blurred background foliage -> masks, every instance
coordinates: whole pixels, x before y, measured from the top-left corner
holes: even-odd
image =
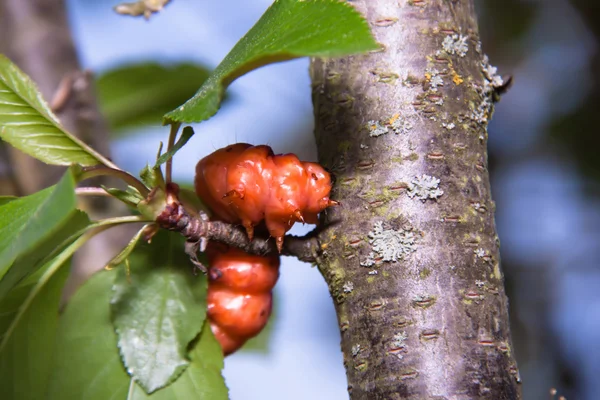
[[[596,345],[600,337],[600,205],[600,159],[598,155],[600,110],[600,56],[598,49],[600,30],[600,3],[594,0],[556,0],[538,1],[510,0],[501,2],[477,1],[483,47],[502,72],[515,76],[514,86],[499,104],[490,128],[490,168],[492,175],[492,188],[497,205],[496,219],[502,244],[503,263],[511,305],[512,334],[523,383],[524,399],[547,399],[549,388],[557,388],[559,394],[572,399],[596,399],[600,397],[600,347]]]
[[[600,3],[596,0],[476,0],[483,49],[502,74],[512,74],[515,83],[499,104],[489,130],[489,159],[493,194],[497,204],[496,215],[511,312],[513,340],[523,382],[524,399],[547,399],[552,387],[569,399],[593,400],[600,398],[600,251],[600,158],[598,154],[600,115]],[[116,16],[111,10],[117,0],[68,0],[70,19],[83,65],[95,71],[100,102],[113,132],[113,159],[124,168],[135,172],[155,156],[159,141],[165,141],[168,133],[161,125],[161,115],[192,95],[213,68],[268,7],[272,0],[241,0],[209,1],[173,0],[162,13],[147,21]],[[347,393],[335,314],[324,282],[315,269],[286,257],[277,289],[275,317],[264,334],[247,349],[226,359],[225,375],[233,399],[346,399]],[[316,159],[307,60],[297,60],[261,69],[233,83],[220,115],[196,127],[197,133],[175,160],[175,180],[190,185],[197,160],[217,148],[236,142],[268,143],[278,152],[295,152],[303,159]]]
[[[209,71],[204,67],[190,63],[185,63],[166,66],[158,64],[153,60],[127,65],[121,65],[117,68],[109,70],[97,76],[96,85],[101,111],[109,123],[113,136],[117,135],[127,128],[138,127],[145,124],[150,125],[162,124],[162,116],[183,103],[193,96],[197,89],[208,77]]]
[[[499,104],[489,130],[489,158],[506,281],[510,299],[514,346],[520,366],[525,400],[548,398],[551,387],[568,398],[590,400],[600,398],[600,346],[595,345],[600,339],[600,158],[598,154],[600,115],[600,59],[598,48],[600,29],[600,4],[595,0],[506,0],[501,2],[476,0],[483,48],[500,72],[514,76],[514,85]],[[166,134],[158,129],[161,114],[194,92],[210,67],[214,67],[269,4],[271,0],[208,2],[177,0],[149,23],[119,19],[104,10],[114,2],[72,0],[73,22],[85,64],[99,71],[98,85],[102,106],[119,139],[113,144],[114,157],[133,169],[143,163],[136,159],[152,158],[156,141]],[[315,270],[286,259],[277,298],[278,310],[268,332],[251,347],[264,353],[242,352],[227,359],[225,374],[234,399],[300,398],[347,399],[334,314],[325,288]],[[195,161],[215,148],[238,141],[271,144],[277,152],[295,151],[305,158],[315,158],[307,61],[301,60],[259,70],[231,86],[235,99],[226,104],[219,116],[204,124],[178,163],[180,180],[190,182]],[[102,39],[91,34],[90,18],[98,14],[122,28],[120,46],[104,50]],[[138,123],[146,124],[143,130],[129,128]],[[130,151],[133,145],[137,149],[135,158]]]

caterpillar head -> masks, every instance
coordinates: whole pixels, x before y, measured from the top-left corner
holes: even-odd
[[[329,206],[340,204],[339,203],[329,198],[332,185],[330,174],[322,167],[318,164],[314,163],[306,162],[304,164],[308,177],[306,194],[307,193],[305,217],[307,223],[318,223],[318,214]]]

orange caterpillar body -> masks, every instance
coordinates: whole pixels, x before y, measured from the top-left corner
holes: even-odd
[[[284,234],[297,222],[317,223],[317,214],[329,206],[339,204],[330,199],[331,177],[319,164],[300,161],[294,154],[274,155],[270,147],[264,145],[258,146],[242,143],[238,143],[218,150],[199,161],[196,168],[195,188],[198,195],[213,211],[217,218],[232,223],[241,223],[245,228],[250,239],[254,236],[254,227],[264,220],[270,235],[275,237],[278,249],[282,249]]]
[[[238,143],[218,150],[199,161],[196,168],[195,187],[197,194],[214,214],[213,219],[243,224],[251,241],[254,234],[254,227],[264,220],[270,235],[276,238],[277,247],[281,252],[284,234],[297,222],[317,223],[318,213],[337,202],[329,199],[331,180],[329,175],[319,164],[300,161],[294,154],[274,155],[270,147]],[[280,261],[278,256],[256,256],[218,243],[210,242],[206,251],[209,263],[208,274],[209,281],[207,298],[208,308],[207,316],[213,333],[220,344],[225,355],[231,354],[263,329],[271,313],[272,290],[278,278]]]
[[[259,256],[251,255],[240,250],[216,243],[210,241],[207,251],[209,263],[208,277],[209,281],[207,298],[208,308],[207,315],[213,333],[220,344],[225,355],[229,355],[238,349],[249,339],[257,335],[266,324],[271,313],[272,299],[272,290],[278,278],[280,261],[278,256]]]

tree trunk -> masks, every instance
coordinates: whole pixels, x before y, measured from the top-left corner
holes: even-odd
[[[487,168],[487,124],[502,81],[481,51],[473,0],[363,0],[350,3],[365,15],[382,49],[369,55],[332,60],[314,59],[311,66],[319,159],[337,177],[332,196],[343,205],[326,212],[326,228],[319,237],[323,251],[317,262],[336,304],[351,399],[520,399],[519,375],[511,345],[507,306]]]

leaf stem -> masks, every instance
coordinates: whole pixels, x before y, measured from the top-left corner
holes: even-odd
[[[79,187],[75,188],[75,195],[86,196],[103,196],[112,197],[109,193],[104,190],[104,189],[96,187]]]
[[[96,223],[89,227],[98,227],[108,225],[116,225],[126,223],[136,223],[153,222],[141,215],[128,215],[130,216],[125,216],[109,218],[97,221]]]
[[[175,143],[176,136],[181,125],[181,122],[171,123],[171,127],[168,142],[167,148],[167,152],[171,151]],[[165,180],[168,185],[172,180],[172,156],[166,161],[165,174]]]
[[[147,197],[150,191],[143,183],[132,175],[122,170],[108,167],[100,166],[95,166],[93,167],[87,167],[83,168],[83,172],[80,177],[80,181],[81,180],[89,179],[98,176],[113,176],[121,179],[139,191],[139,192],[143,197]]]

